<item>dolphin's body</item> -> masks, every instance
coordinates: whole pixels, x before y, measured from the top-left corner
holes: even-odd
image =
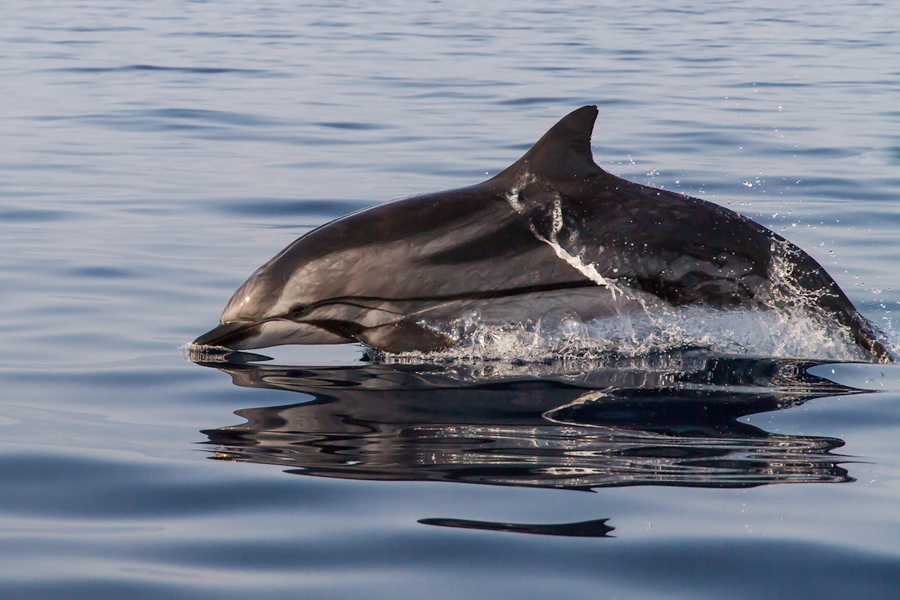
[[[855,342],[880,362],[892,362],[874,327],[861,316],[837,284],[813,258],[772,231],[732,211],[706,201],[629,182],[603,171],[593,161],[589,143],[598,108],[586,105],[560,120],[520,159],[498,175],[475,186],[388,203],[340,218],[302,236],[257,270],[232,296],[216,328],[199,337],[194,344],[249,349],[285,344],[323,344],[361,342],[386,352],[433,351],[456,343],[445,327],[473,310],[486,322],[522,322],[561,308],[586,320],[633,311],[697,304],[718,308],[808,308],[850,330]]]

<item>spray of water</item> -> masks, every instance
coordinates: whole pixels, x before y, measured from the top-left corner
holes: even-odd
[[[647,305],[639,294],[620,281],[604,277],[594,265],[584,259],[585,251],[572,245],[578,237],[575,231],[564,244],[560,238],[566,223],[561,196],[550,191],[553,198],[548,228],[539,226],[531,208],[524,204],[520,194],[528,186],[538,182],[533,175],[526,173],[507,196],[510,206],[528,220],[532,234],[553,249],[556,255],[599,286],[608,289],[615,307],[617,297],[635,301],[641,310],[619,311],[615,316],[583,321],[574,312],[558,309],[517,322],[498,324],[482,320],[478,311],[470,311],[449,325],[436,326],[423,322],[457,341],[452,348],[427,355],[427,360],[492,364],[499,369],[514,370],[517,364],[542,364],[565,365],[566,361],[607,360],[612,356],[623,357],[651,356],[695,347],[722,355],[742,355],[775,358],[810,358],[839,361],[867,361],[871,358],[854,342],[851,332],[817,307],[818,293],[798,286],[789,255],[791,246],[778,244],[772,247],[773,262],[768,277],[770,283],[760,294],[758,307],[725,310],[702,306],[671,307]],[[376,353],[377,360],[385,362],[406,362],[426,359],[422,354],[384,355]]]

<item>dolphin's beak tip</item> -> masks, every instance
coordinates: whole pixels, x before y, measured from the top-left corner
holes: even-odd
[[[220,335],[216,335],[218,327],[211,330],[197,337],[190,345],[192,349],[202,347],[215,346],[215,344],[209,343],[217,337],[221,337]]]
[[[205,333],[196,338],[191,345],[193,347],[212,347],[220,349],[239,349],[240,347],[235,347],[235,343],[246,337],[246,333],[253,326],[249,323],[243,322],[228,322],[222,323]]]
[[[207,332],[199,336],[190,344],[190,348],[193,349],[198,348],[219,347],[219,345],[214,343],[215,337],[222,337],[220,336],[214,336],[215,329]]]

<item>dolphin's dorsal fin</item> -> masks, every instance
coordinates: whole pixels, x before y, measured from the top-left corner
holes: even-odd
[[[518,179],[524,175],[529,174],[544,180],[568,179],[594,175],[602,171],[593,161],[590,142],[593,129],[598,113],[597,106],[590,105],[577,109],[560,120],[527,152],[516,162],[493,179]]]

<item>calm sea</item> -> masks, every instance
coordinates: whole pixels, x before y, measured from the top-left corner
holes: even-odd
[[[559,118],[585,103],[600,106],[592,147],[598,165],[621,177],[721,203],[783,234],[817,258],[867,316],[898,341],[900,323],[900,4],[892,2],[413,2],[5,1],[0,14],[0,598],[433,598],[608,597],[631,598],[898,598],[900,585],[900,368],[780,358],[715,357],[694,351],[493,376],[483,364],[367,365],[359,347],[276,348],[273,363],[202,365],[186,360],[182,346],[215,324],[228,297],[253,270],[302,233],[345,213],[389,200],[477,183],[512,163]]]

